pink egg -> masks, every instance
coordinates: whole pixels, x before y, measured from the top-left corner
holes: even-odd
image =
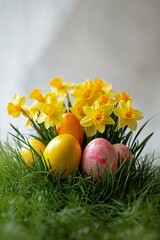
[[[103,138],[97,138],[89,142],[89,143],[85,148],[82,155],[81,167],[83,172],[87,175],[92,175],[97,180],[99,175],[103,177],[106,175],[106,172],[115,172],[117,168],[117,155],[113,146],[110,142]]]
[[[119,158],[120,162],[121,165],[122,161],[122,160],[126,160],[129,159],[131,163],[132,159],[133,161],[133,157],[132,154],[129,148],[125,145],[121,143],[116,143],[118,144],[113,144],[114,149],[115,149],[117,154],[117,158]]]

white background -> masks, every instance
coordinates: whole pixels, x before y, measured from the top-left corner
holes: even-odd
[[[142,134],[142,138],[154,130],[155,134],[148,146],[148,150],[155,150],[159,152],[160,146],[160,58],[160,0],[46,0],[0,0],[0,81],[1,87],[0,91],[1,95],[0,102],[0,127],[1,139],[6,139],[7,132],[11,130],[9,123],[12,123],[24,132],[24,125],[26,121],[23,117],[19,119],[14,119],[6,113],[6,109],[7,103],[12,101],[14,93],[17,92],[21,95],[27,95],[35,87],[41,88],[44,92],[49,89],[48,82],[55,76],[62,76],[65,81],[81,82],[88,78],[100,77],[111,83],[116,91],[127,91],[133,96],[133,106],[143,112],[145,117],[144,121],[141,121],[140,125],[149,118],[156,115],[147,126]]]

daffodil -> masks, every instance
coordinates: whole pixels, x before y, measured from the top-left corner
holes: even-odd
[[[83,107],[83,110],[86,116],[80,121],[81,124],[84,128],[85,126],[87,136],[93,136],[96,132],[98,129],[98,132],[103,133],[105,130],[105,125],[108,124],[114,124],[114,121],[110,116],[112,112],[112,105],[103,105],[101,106],[98,101],[95,101],[93,105],[91,106],[87,106]]]
[[[50,82],[49,85],[52,87],[54,87],[56,92],[59,94],[66,96],[68,93],[67,89],[68,91],[68,89],[73,87],[73,84],[69,82],[67,83],[63,83],[63,78],[59,77],[55,77],[57,78],[53,78]]]
[[[65,113],[66,109],[64,106],[62,101],[56,101],[54,102],[46,102],[44,106],[43,107],[43,111],[42,111],[37,119],[37,121],[39,124],[43,122],[44,122],[45,128],[48,129],[49,127],[57,125],[57,126],[60,125],[63,119],[62,115]]]
[[[130,100],[132,100],[131,96],[129,96],[131,95],[126,92],[122,91],[123,92],[116,92],[115,94],[115,98],[117,102],[121,101],[122,100],[126,102]]]
[[[25,126],[27,127],[32,124],[33,124],[33,120],[35,123],[38,117],[38,115],[43,108],[43,104],[38,102],[39,101],[35,101],[35,103],[34,101],[30,107],[28,107],[28,114],[29,118]]]
[[[81,84],[77,84],[75,87],[75,89],[70,92],[72,97],[75,98],[75,104],[79,104],[84,106],[89,105],[87,106],[91,106],[96,99],[97,96],[95,92],[95,87],[92,81],[88,79]]]
[[[27,122],[26,125],[27,126],[36,122],[40,123],[44,122],[44,124],[47,129],[51,126],[56,125],[59,123],[61,116],[60,117],[56,117],[58,116],[62,113],[63,114],[66,110],[67,109],[63,106],[64,101],[64,97],[58,98],[58,96],[56,92],[46,92],[43,96],[40,89],[35,89],[33,90],[32,90],[29,96],[31,97],[29,98],[34,98],[36,99],[29,108],[30,118]]]
[[[41,89],[35,89],[30,92],[29,96],[31,99],[35,99],[39,102],[43,102],[44,100],[44,98],[43,98]]]
[[[18,93],[17,92],[14,96],[14,101],[9,103],[8,102],[7,108],[8,114],[13,116],[14,118],[18,118],[22,112],[24,103],[25,103],[26,99],[26,97],[24,96],[20,97]]]
[[[110,104],[114,105],[116,102],[114,96],[114,91],[112,89],[112,85],[110,84],[106,84],[104,80],[97,78],[95,79],[94,80],[95,90],[94,90],[97,94],[97,99],[100,104],[101,105],[106,104]]]
[[[127,125],[132,131],[136,130],[137,126],[137,120],[139,120],[143,119],[143,113],[141,111],[137,110],[132,107],[132,103],[131,100],[128,100],[127,102],[123,100],[123,102],[121,99],[119,107],[115,108],[114,110],[114,114],[119,117],[118,123],[118,127],[121,128],[125,127]]]
[[[43,95],[41,94],[41,90],[39,89],[35,89],[29,94],[30,98],[34,98],[36,99],[29,108],[30,115],[31,115],[34,121],[36,121],[38,117],[39,113],[43,112],[43,108],[44,108],[46,104],[51,103],[57,102],[57,100],[58,98],[56,93],[54,92],[47,92]],[[61,100],[63,99],[62,97]]]
[[[93,81],[94,85],[94,91],[96,92],[100,92],[105,85],[106,85],[105,80],[99,78],[95,78]]]
[[[83,110],[83,106],[84,108],[83,104],[77,103],[76,103],[71,107],[68,109],[80,120],[85,117],[84,111]]]
[[[60,98],[57,93],[58,92],[53,91],[55,92],[47,92],[43,95],[44,101],[44,103],[52,103],[58,101],[56,100],[61,101],[63,102],[64,101],[64,97],[61,96]]]
[[[102,94],[98,97],[97,101],[98,101],[100,105],[106,105],[104,104],[112,105],[113,106],[116,102],[117,101],[113,98],[111,93],[104,93],[106,94]]]

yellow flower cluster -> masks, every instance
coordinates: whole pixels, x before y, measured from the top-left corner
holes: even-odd
[[[107,83],[102,79],[96,78],[92,81],[88,79],[79,84],[69,83],[64,83],[62,77],[57,77],[52,79],[49,83],[51,90],[43,94],[40,89],[35,89],[30,92],[29,97],[35,101],[29,106],[25,106],[26,98],[25,96],[20,97],[17,92],[14,97],[14,101],[9,103],[7,107],[8,113],[14,117],[19,117],[21,113],[28,118],[26,126],[32,124],[34,128],[37,124],[41,124],[43,123],[46,130],[52,127],[60,125],[62,121],[62,116],[65,112],[70,111],[79,119],[80,123],[85,130],[88,137],[94,136],[98,130],[98,132],[103,133],[108,125],[116,124],[119,129],[126,126],[133,131],[137,129],[137,121],[143,118],[142,112],[133,108],[131,96],[125,92],[116,92],[112,89],[112,85]],[[70,100],[72,96],[72,105]]]

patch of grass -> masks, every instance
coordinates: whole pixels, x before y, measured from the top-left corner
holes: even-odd
[[[47,239],[63,239],[90,240],[95,239],[106,240],[110,239],[119,240],[158,240],[160,235],[160,167],[153,164],[154,156],[152,155],[138,160],[131,166],[124,165],[115,175],[106,175],[106,182],[101,179],[97,182],[90,177],[83,176],[80,172],[75,173],[75,176],[70,177],[66,180],[61,180],[53,174],[48,175],[47,172],[34,168],[32,169],[26,168],[22,161],[18,161],[18,156],[13,152],[13,148],[8,143],[0,143],[0,226],[1,240],[16,239],[16,240],[23,239],[36,240]]]

